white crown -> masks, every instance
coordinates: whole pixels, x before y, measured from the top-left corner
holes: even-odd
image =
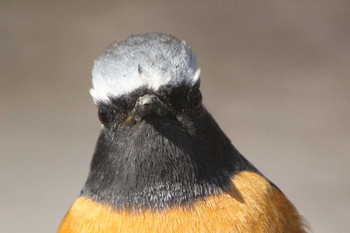
[[[200,70],[197,66],[195,57],[190,48],[185,42],[164,34],[151,33],[129,37],[127,40],[115,43],[109,46],[105,52],[94,62],[94,66],[92,72],[93,80],[92,78],[93,88],[89,91],[95,102],[108,102],[110,98],[117,97],[131,93],[138,88],[145,87],[156,92],[162,86],[194,85],[199,80]]]

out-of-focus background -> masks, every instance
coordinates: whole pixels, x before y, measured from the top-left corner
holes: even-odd
[[[154,31],[170,33],[186,40],[196,52],[198,62],[202,70],[202,88],[205,104],[238,149],[266,175],[280,187],[309,222],[314,232],[349,232],[350,224],[350,13],[350,0],[296,1],[175,1],[171,2],[157,1],[1,1],[0,102],[0,232],[5,233],[33,232],[38,233],[54,232],[65,213],[78,194],[87,176],[90,161],[100,127],[95,107],[88,93],[91,83],[91,69],[93,61],[111,42],[125,38],[131,34]]]

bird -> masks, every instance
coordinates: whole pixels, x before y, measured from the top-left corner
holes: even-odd
[[[185,41],[171,35],[156,32],[132,35],[125,39],[111,44],[94,62],[92,73],[92,86],[90,93],[97,107],[101,128],[90,166],[88,177],[81,191],[63,218],[58,228],[58,233],[134,233],[183,232],[194,233],[261,232],[307,232],[304,219],[282,191],[264,175],[238,151],[203,104],[200,86],[200,69],[197,64],[196,57],[190,46]]]

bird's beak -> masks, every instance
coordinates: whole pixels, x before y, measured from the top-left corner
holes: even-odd
[[[134,120],[138,121],[141,120],[148,115],[154,115],[162,117],[166,116],[170,113],[175,111],[162,101],[156,96],[155,95],[145,94],[138,99],[135,105],[135,107],[132,113],[126,118],[125,123],[129,123],[133,121]]]

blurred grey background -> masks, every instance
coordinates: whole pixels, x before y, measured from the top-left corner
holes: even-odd
[[[1,1],[0,22],[1,26],[0,135],[0,233],[34,232],[39,233],[54,232],[65,213],[78,194],[87,176],[90,161],[100,127],[95,107],[88,93],[91,83],[91,69],[93,60],[113,41],[123,39],[132,34],[155,31],[169,33],[186,40],[196,52],[198,62],[202,70],[202,88],[205,104],[238,149],[265,174],[280,187],[309,222],[314,232],[349,232],[350,222],[350,0],[272,1],[149,1]]]

